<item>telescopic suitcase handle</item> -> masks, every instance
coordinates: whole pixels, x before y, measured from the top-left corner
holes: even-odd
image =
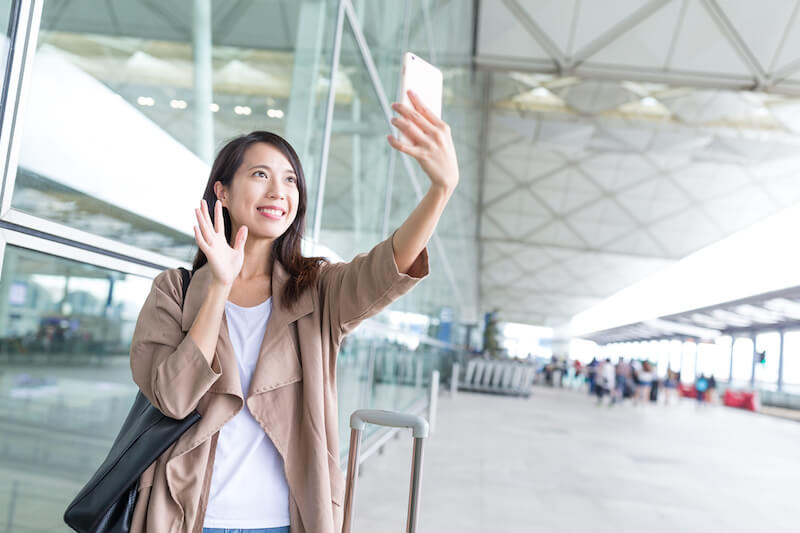
[[[406,533],[414,533],[417,528],[420,486],[422,473],[423,442],[429,433],[429,424],[423,417],[404,413],[370,409],[361,409],[353,412],[350,419],[351,434],[346,479],[346,488],[344,506],[343,533],[350,533],[352,522],[352,507],[359,467],[358,461],[359,457],[362,433],[367,423],[388,427],[411,428],[414,440],[409,497],[408,514],[406,529]]]

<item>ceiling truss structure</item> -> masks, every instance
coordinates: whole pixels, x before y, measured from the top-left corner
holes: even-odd
[[[800,57],[792,49],[800,38],[794,24],[798,16],[798,3],[792,0],[780,2],[770,13],[742,0],[651,0],[647,2],[616,0],[596,4],[566,0],[554,6],[552,2],[533,0],[501,0],[482,4],[481,29],[507,28],[512,25],[522,29],[536,46],[521,54],[513,38],[498,46],[486,41],[495,37],[492,33],[482,37],[477,63],[483,67],[504,71],[509,69],[601,80],[632,80],[699,87],[763,91],[800,96]],[[716,46],[723,47],[730,68],[713,67],[712,60],[699,65],[684,56],[689,44],[705,37],[686,38],[699,25],[712,30],[709,36],[716,40]],[[651,26],[660,28],[661,61],[651,62],[639,61],[633,48],[628,59],[607,51],[616,44],[629,44],[637,39],[653,40],[647,33]],[[559,42],[551,36],[555,20],[565,25],[558,31],[565,37]],[[770,46],[754,46],[752,39],[766,36]],[[769,33],[760,35],[754,30],[758,24]],[[541,21],[537,16],[545,11],[549,13]],[[491,25],[484,23],[487,18],[493,19]]]
[[[800,27],[795,27],[800,1],[784,0],[764,11],[742,0],[612,0],[600,3],[572,1],[501,0],[481,3],[475,64],[490,71],[491,83],[484,149],[485,167],[481,207],[481,299],[484,310],[497,310],[503,320],[558,326],[568,321],[574,314],[695,251],[800,201],[800,135]]]

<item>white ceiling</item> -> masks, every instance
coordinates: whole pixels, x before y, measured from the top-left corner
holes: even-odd
[[[499,309],[502,319],[557,326],[574,314],[692,252],[800,201],[800,101],[794,97],[800,90],[800,24],[794,24],[800,7],[796,1],[772,1],[768,7],[748,1],[606,0],[602,2],[497,0],[481,2],[476,63],[492,72],[481,217],[481,292],[483,309]]]

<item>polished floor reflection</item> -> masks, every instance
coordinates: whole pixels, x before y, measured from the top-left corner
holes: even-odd
[[[796,452],[800,436],[800,423],[716,406],[698,409],[693,401],[685,400],[679,405],[595,407],[593,398],[574,391],[537,388],[529,400],[460,392],[454,400],[444,396],[439,401],[438,423],[425,451],[420,531],[497,532],[617,532],[797,532],[797,480],[800,476],[800,458]],[[364,466],[356,497],[354,531],[391,532],[404,528],[407,505],[411,437],[389,443],[383,456],[375,456]]]

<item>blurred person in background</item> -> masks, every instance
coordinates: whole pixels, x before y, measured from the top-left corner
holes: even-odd
[[[650,389],[654,376],[649,363],[645,362],[635,361],[634,366],[636,385],[636,393],[634,397],[634,405],[637,405],[639,401],[645,401],[649,399]]]
[[[626,362],[623,357],[619,357],[619,359],[615,369],[615,400],[620,401],[627,397],[632,385],[632,368],[630,363]]]
[[[695,382],[695,386],[696,396],[698,401],[698,405],[701,406],[706,403],[708,388],[709,390],[709,384],[708,380],[702,372],[701,375],[697,378]]]
[[[605,361],[601,362],[597,368],[597,374],[595,380],[595,387],[597,398],[597,405],[601,404],[604,397],[607,393],[610,397],[609,405],[613,405],[616,399],[614,394],[615,388],[615,369],[609,357]]]
[[[678,397],[677,390],[679,378],[679,374],[673,371],[668,367],[666,376],[663,384],[664,386],[664,401],[665,405],[669,405],[673,399],[677,400]]]
[[[600,364],[596,357],[590,362],[585,369],[585,374],[588,385],[588,392],[590,395],[595,394],[595,385],[597,376],[597,372],[599,364]]]
[[[707,397],[706,401],[711,404],[717,404],[717,397],[716,393],[717,385],[716,380],[713,374],[711,374],[708,379],[708,386]]]

